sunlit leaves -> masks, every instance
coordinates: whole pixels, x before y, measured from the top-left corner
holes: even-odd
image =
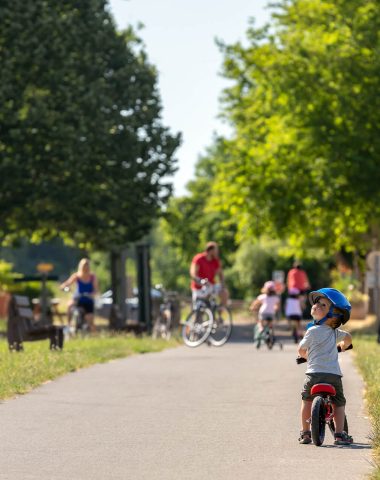
[[[378,132],[380,125],[380,69],[379,42],[380,18],[374,1],[347,1],[291,0],[276,6],[270,29],[256,30],[252,27],[248,31],[249,46],[236,45],[224,46],[224,75],[234,82],[225,92],[223,98],[224,115],[234,126],[235,135],[228,143],[229,161],[218,168],[211,202],[213,206],[233,216],[239,226],[242,238],[264,233],[291,239],[301,245],[321,245],[333,251],[342,247],[364,249],[369,248],[371,236],[376,235],[380,217],[380,180],[379,155],[380,139]]]

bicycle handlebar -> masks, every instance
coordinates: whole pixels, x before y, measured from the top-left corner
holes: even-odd
[[[296,363],[299,364],[306,363],[307,361],[308,360],[302,357],[297,357],[296,359]],[[348,350],[353,349],[353,345],[352,344],[348,346],[344,351]],[[340,354],[342,351],[341,347],[339,346],[337,346],[337,349]]]

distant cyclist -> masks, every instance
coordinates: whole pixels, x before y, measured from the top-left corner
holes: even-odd
[[[66,281],[62,283],[60,287],[63,289],[69,287],[73,284],[76,284],[76,290],[72,299],[69,303],[69,318],[72,307],[75,303],[84,310],[85,314],[84,318],[91,332],[94,332],[96,329],[94,321],[94,302],[95,296],[98,292],[98,282],[96,276],[91,272],[89,259],[84,258],[80,260],[78,267],[78,271],[70,276]]]
[[[269,325],[273,333],[274,331],[273,322],[280,307],[280,297],[277,295],[275,287],[275,282],[271,281],[267,281],[261,290],[261,294],[251,303],[250,310],[252,312],[258,311],[258,323],[259,333],[263,330],[266,325]]]
[[[190,266],[190,270],[192,297],[193,303],[195,303],[200,294],[202,286],[202,280],[208,280],[211,284],[215,286],[215,292],[219,294],[222,304],[226,305],[228,298],[228,293],[224,283],[224,276],[221,263],[219,256],[218,246],[216,242],[208,242],[206,245],[205,251],[194,256]],[[219,284],[215,283],[218,278]]]

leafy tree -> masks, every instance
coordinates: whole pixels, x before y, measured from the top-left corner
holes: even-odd
[[[156,70],[148,61],[140,41],[131,29],[118,34],[105,0],[69,0],[58,2],[14,0],[0,3],[0,175],[3,182],[0,191],[0,232],[3,240],[26,236],[34,240],[61,235],[78,244],[101,249],[116,248],[139,238],[149,230],[151,223],[170,195],[171,186],[167,179],[175,170],[174,152],[179,143],[179,137],[171,135],[160,119],[161,106],[156,84]]]
[[[234,82],[223,94],[224,113],[234,127],[234,136],[228,143],[229,160],[219,166],[213,193],[214,209],[227,212],[238,221],[240,234],[247,238],[265,233],[273,237],[289,238],[296,246],[322,246],[333,253],[341,248],[367,250],[373,238],[379,239],[380,199],[379,141],[380,109],[379,85],[380,79],[379,32],[380,22],[377,2],[365,0],[339,0],[335,2],[312,0],[287,0],[276,4],[270,25],[262,29],[249,28],[247,35],[249,46],[238,44],[223,47],[225,52],[224,75]]]
[[[187,183],[188,195],[171,199],[165,214],[165,221],[162,226],[170,245],[177,250],[177,254],[183,257],[188,267],[191,260],[195,253],[203,250],[207,241],[213,240],[218,242],[224,264],[229,264],[231,260],[231,254],[236,248],[236,226],[234,220],[227,214],[210,208],[213,184],[220,164],[224,164],[228,160],[225,149],[223,138],[215,138],[212,146],[208,148],[205,154],[198,159],[195,170],[195,178]]]

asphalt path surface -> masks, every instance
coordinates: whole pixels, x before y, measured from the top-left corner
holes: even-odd
[[[196,349],[181,347],[154,354],[139,355],[82,370],[65,376],[43,386],[26,395],[0,404],[0,480],[57,480],[160,479],[164,480],[201,479],[309,479],[363,479],[371,470],[370,425],[363,407],[363,383],[352,363],[352,353],[346,352],[340,355],[343,372],[350,432],[356,443],[349,447],[335,447],[329,430],[323,447],[298,444],[300,395],[306,366],[295,364],[296,349],[289,339],[284,339],[284,350],[275,345],[272,351],[262,348],[258,351],[252,344],[250,326],[236,327],[232,341],[220,348],[202,346]]]

